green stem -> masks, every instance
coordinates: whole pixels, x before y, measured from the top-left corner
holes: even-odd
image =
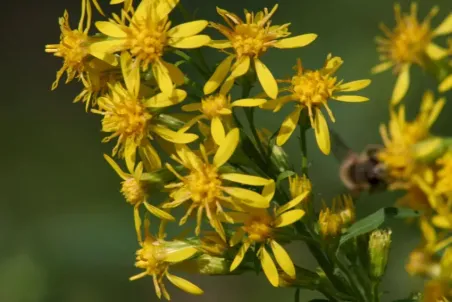
[[[380,301],[379,286],[379,281],[372,281],[372,302],[378,302]]]
[[[188,63],[195,67],[195,68],[206,80],[210,78],[210,76],[209,71],[204,70],[201,66],[194,61],[189,55],[182,51],[177,49],[173,50],[173,53],[178,56],[185,60]]]
[[[302,173],[308,176],[308,159],[307,155],[306,134],[306,130],[308,129],[309,125],[308,125],[306,120],[302,117],[300,117],[299,123],[300,139],[299,137],[301,154],[302,158],[301,159],[301,163]]]

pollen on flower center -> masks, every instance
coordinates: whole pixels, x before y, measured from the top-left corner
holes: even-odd
[[[142,202],[145,197],[146,194],[142,186],[139,181],[138,181],[134,178],[132,177],[122,182],[121,194],[122,193],[126,200],[128,202],[133,205],[138,204],[136,203]]]
[[[402,63],[408,62],[406,63],[416,62],[422,56],[425,51],[431,40],[431,33],[429,28],[421,25],[416,22],[410,22],[410,20],[407,20],[405,26],[399,28],[392,40],[391,49],[391,55],[394,61]]]
[[[258,215],[252,215],[244,224],[243,229],[247,232],[249,239],[255,242],[263,242],[272,235],[272,226],[271,228],[272,218],[264,211]]]
[[[135,266],[142,269],[146,270],[148,274],[162,275],[168,268],[169,264],[163,261],[165,256],[163,252],[164,249],[158,241],[147,240],[143,243],[143,247],[136,252],[136,259]]]
[[[238,57],[244,56],[257,57],[259,56],[269,48],[265,44],[266,32],[264,28],[256,24],[240,24],[235,29],[235,33],[232,40],[232,45],[235,50]]]
[[[294,76],[292,79],[292,86],[293,92],[297,97],[300,103],[307,105],[317,105],[325,103],[332,95],[334,89],[336,84],[336,78],[328,75],[323,75],[318,71],[307,71],[302,74]]]
[[[220,187],[221,185],[221,181],[218,177],[217,169],[213,166],[205,163],[203,169],[194,170],[187,178],[187,184],[188,188],[191,193],[191,199],[196,203],[215,204],[217,197],[221,195]]]
[[[228,107],[228,101],[227,97],[221,94],[210,96],[202,100],[202,111],[207,118],[211,119],[215,117],[220,115],[220,111],[223,109]]]
[[[143,66],[146,71],[148,65],[153,63],[163,55],[165,46],[167,45],[167,35],[166,31],[168,30],[170,23],[166,22],[161,22],[151,27],[146,21],[137,21],[130,28],[129,40],[130,46],[130,52],[139,60],[143,62]]]

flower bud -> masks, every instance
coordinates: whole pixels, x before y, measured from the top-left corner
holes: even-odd
[[[321,210],[319,217],[319,224],[320,232],[325,239],[337,237],[341,232],[342,224],[342,220],[339,214],[337,214],[333,212],[328,208],[324,208],[326,209]]]
[[[337,212],[340,216],[342,220],[342,227],[346,227],[354,223],[356,219],[355,207],[353,201],[352,197],[349,195],[345,194],[341,196],[336,198],[333,202],[334,206],[332,207],[337,209]]]
[[[374,279],[380,279],[384,275],[386,268],[388,260],[389,253],[391,241],[391,230],[376,230],[371,233],[369,241],[370,272],[369,273],[370,277]]]
[[[419,161],[426,162],[432,162],[439,158],[447,150],[448,144],[445,142],[448,140],[444,140],[438,137],[431,137],[413,145],[412,148],[412,153],[414,158]]]

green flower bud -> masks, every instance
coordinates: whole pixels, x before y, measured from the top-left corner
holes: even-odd
[[[371,233],[369,241],[369,255],[370,269],[369,274],[371,278],[379,280],[384,274],[386,269],[389,253],[391,241],[391,230],[376,230]]]

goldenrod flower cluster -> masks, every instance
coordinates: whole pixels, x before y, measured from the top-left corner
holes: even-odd
[[[129,280],[151,276],[157,297],[171,300],[166,287],[167,281],[186,292],[197,295],[204,293],[196,284],[172,274],[180,271],[210,275],[240,274],[249,271],[261,272],[273,286],[315,289],[332,301],[379,301],[378,285],[386,269],[391,237],[390,230],[369,230],[364,234],[356,216],[354,197],[345,194],[333,199],[331,207],[316,208],[315,186],[309,180],[306,147],[306,130],[312,128],[320,151],[327,156],[333,147],[327,119],[336,122],[329,102],[333,100],[349,103],[365,102],[370,100],[360,92],[372,82],[368,79],[345,81],[335,74],[344,64],[343,59],[326,51],[326,62],[318,69],[305,69],[298,58],[291,78],[277,80],[264,59],[265,52],[306,47],[317,39],[314,33],[291,34],[290,23],[274,24],[272,20],[278,9],[278,5],[255,12],[244,10],[243,17],[221,8],[216,11],[225,22],[219,23],[203,19],[174,22],[173,15],[180,8],[190,18],[178,0],[111,0],[112,9],[118,11],[107,17],[98,0],[81,0],[82,12],[77,29],[72,29],[67,11],[59,21],[61,32],[59,44],[46,45],[45,51],[62,59],[64,63],[51,87],[53,91],[66,73],[66,83],[77,80],[84,86],[73,102],[85,102],[85,110],[99,116],[104,134],[103,143],[111,143],[112,152],[104,158],[121,179],[120,191],[133,210],[134,229],[138,243],[135,265],[141,271]],[[433,295],[442,290],[440,298],[450,297],[452,262],[449,233],[452,227],[452,153],[449,149],[450,140],[432,135],[431,128],[445,104],[444,97],[436,100],[432,92],[425,93],[419,115],[412,121],[406,121],[404,104],[396,107],[408,90],[410,65],[415,64],[428,69],[433,61],[450,59],[452,45],[444,49],[432,42],[433,38],[450,34],[452,30],[452,14],[434,30],[430,30],[430,20],[439,9],[434,8],[422,23],[417,20],[417,6],[413,4],[410,15],[403,16],[396,4],[396,28],[392,31],[383,27],[387,38],[378,40],[383,62],[373,70],[379,72],[392,66],[399,75],[393,95],[389,126],[380,127],[384,145],[377,157],[384,166],[389,189],[405,189],[407,193],[403,200],[405,205],[425,212],[420,223],[426,242],[411,255],[408,271],[430,277],[425,295]],[[255,110],[278,111],[292,101],[293,109],[277,130],[257,129],[254,123]],[[314,273],[295,264],[285,245],[295,241],[304,241],[320,266]],[[299,128],[302,159],[302,169],[293,168],[283,146]],[[166,239],[165,226],[193,226],[174,239]],[[226,55],[214,67],[206,63],[204,53],[211,51]],[[439,91],[447,91],[452,85],[451,75],[441,72]],[[161,225],[156,234],[151,231],[150,223]],[[92,23],[95,13],[103,20]],[[224,37],[221,41],[213,39],[216,33]],[[200,85],[196,76],[205,78]],[[245,111],[245,120],[237,114]],[[238,98],[235,91],[240,89],[242,95]],[[261,90],[251,93],[253,87]]]

